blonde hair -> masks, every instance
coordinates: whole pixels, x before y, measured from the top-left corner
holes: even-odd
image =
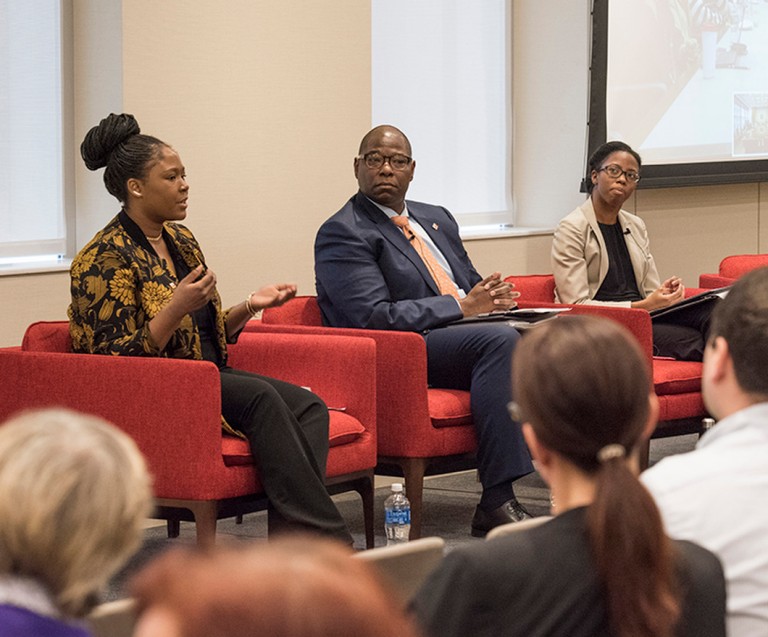
[[[47,409],[23,413],[0,425],[0,573],[33,578],[45,586],[63,615],[80,616],[86,613],[95,593],[140,545],[142,523],[151,511],[150,478],[143,458],[134,442],[124,433],[100,418],[62,409]]]

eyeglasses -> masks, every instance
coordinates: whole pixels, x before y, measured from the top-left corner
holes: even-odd
[[[610,164],[599,169],[598,172],[605,171],[610,177],[615,179],[624,174],[628,180],[635,183],[639,182],[641,177],[639,173],[633,170],[625,171],[619,166],[615,164]]]
[[[399,171],[405,170],[413,161],[411,157],[401,154],[396,154],[389,156],[385,156],[377,151],[372,151],[362,155],[358,155],[356,159],[362,159],[369,169],[377,169],[382,167],[385,162],[389,162],[392,169]]]

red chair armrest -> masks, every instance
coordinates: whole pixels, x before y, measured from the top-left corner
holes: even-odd
[[[427,390],[426,344],[422,336],[412,332],[286,325],[265,325],[249,321],[241,338],[248,333],[285,334],[297,334],[321,336],[353,336],[371,338],[376,342],[376,369],[377,387],[381,389],[377,403],[377,422],[387,422],[387,431],[379,431],[380,444],[384,437],[392,439],[405,439],[414,432],[414,425],[431,429]]]
[[[719,274],[724,277],[735,279],[750,271],[764,266],[768,266],[768,254],[746,254],[742,255],[733,255],[725,257],[721,262],[719,266]]]
[[[700,288],[709,289],[714,289],[724,287],[731,285],[735,282],[736,278],[725,277],[718,274],[701,274],[699,278],[699,284]]]

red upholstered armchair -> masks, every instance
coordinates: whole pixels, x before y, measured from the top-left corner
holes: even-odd
[[[701,395],[701,363],[670,360],[653,357],[653,337],[650,316],[645,310],[597,305],[570,305],[572,313],[603,316],[621,323],[631,331],[643,348],[652,364],[654,387],[660,403],[659,422],[653,437],[662,437],[684,433],[701,432],[703,418],[707,416]],[[505,280],[512,282],[521,294],[519,301],[520,307],[545,306],[553,303],[555,286],[553,275],[508,276]],[[642,462],[647,466],[647,448]]]
[[[403,475],[411,508],[411,540],[420,537],[423,506],[423,480],[425,475],[475,467],[476,437],[471,417],[469,391],[427,388],[426,342],[418,333],[408,332],[323,327],[319,308],[314,297],[302,295],[280,307],[265,310],[262,321],[250,321],[245,330],[253,332],[287,332],[308,334],[369,336],[375,339],[377,347],[377,391],[378,473]]]
[[[102,416],[132,436],[146,457],[153,476],[158,516],[175,522],[168,527],[172,533],[179,519],[194,519],[199,545],[210,545],[214,540],[217,519],[266,508],[267,502],[246,441],[222,433],[220,417],[220,384],[218,371],[212,363],[158,358],[100,356],[71,353],[67,322],[35,323],[28,328],[20,351],[0,350],[0,422],[21,409],[49,406],[62,406]],[[330,446],[326,482],[331,493],[356,489],[363,498],[367,547],[373,547],[373,471],[376,461],[376,348],[373,339],[344,336],[322,339],[308,335],[247,333],[231,349],[231,365],[312,388],[331,407]]]
[[[745,255],[734,255],[726,257],[722,260],[719,266],[719,270],[717,274],[701,274],[699,278],[699,287],[713,289],[731,285],[741,276],[752,270],[768,265],[768,254],[747,254]]]

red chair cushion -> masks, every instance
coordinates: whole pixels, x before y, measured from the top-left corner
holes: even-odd
[[[468,391],[437,388],[429,388],[428,393],[428,406],[431,423],[435,428],[470,425],[472,421],[470,406],[470,395]]]
[[[701,392],[674,394],[659,395],[659,421],[665,425],[674,425],[674,421],[679,419],[702,418],[706,416],[707,412],[703,403]]]
[[[224,434],[222,437],[222,453],[225,465],[230,466],[253,465],[253,458],[250,452],[250,447],[248,442],[242,439],[230,435]]]
[[[677,361],[658,358],[654,358],[653,367],[654,388],[657,395],[693,393],[701,391],[702,363],[698,362]]]
[[[330,414],[329,435],[329,447],[335,447],[351,443],[357,440],[366,430],[359,420],[343,412],[332,410]],[[226,466],[251,465],[253,461],[248,442],[230,435],[223,435],[222,440],[222,455]]]
[[[366,430],[358,419],[345,413],[334,410],[330,410],[329,440],[329,447],[335,447],[351,443],[358,439]]]

